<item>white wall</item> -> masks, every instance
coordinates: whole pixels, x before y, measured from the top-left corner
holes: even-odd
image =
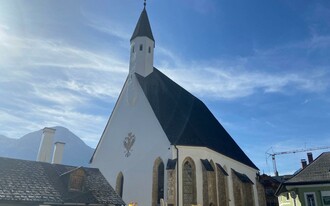
[[[151,205],[152,183],[153,164],[157,157],[161,157],[166,168],[167,159],[171,157],[172,153],[169,141],[162,129],[151,108],[142,90],[137,81],[135,75],[131,75],[126,82],[116,105],[107,125],[93,159],[91,166],[99,168],[111,185],[115,188],[117,175],[121,171],[124,177],[123,198],[127,204],[132,201],[136,202],[140,205],[145,206]],[[130,157],[125,157],[125,149],[123,145],[124,138],[128,135],[131,131],[136,137]],[[166,197],[166,184],[167,180],[165,171],[165,183],[164,194]]]
[[[256,186],[256,176],[257,170],[253,168],[247,166],[237,161],[216,152],[210,149],[202,147],[177,146],[179,150],[179,176],[182,177],[182,165],[186,157],[190,157],[194,160],[196,167],[196,175],[197,197],[197,203],[202,205],[203,201],[203,187],[202,164],[200,159],[208,159],[209,161],[213,160],[214,163],[219,163],[223,168],[224,166],[227,168],[228,178],[229,196],[230,200],[230,206],[235,206],[234,200],[233,189],[233,184],[232,179],[231,168],[238,172],[246,174],[254,184],[253,186],[254,194],[254,201],[256,206],[258,206],[258,198]],[[180,193],[180,205],[183,205],[182,194],[182,179],[181,177],[179,181]]]
[[[153,70],[154,49],[155,45],[154,41],[153,41],[147,37],[137,37],[132,40],[131,44],[130,57],[130,62],[129,69],[130,73],[134,73],[135,72],[145,77],[146,76],[150,74]],[[144,45],[142,51],[140,51],[140,45]],[[150,48],[150,54],[149,51],[149,46]],[[133,46],[134,48],[134,53],[133,50]]]

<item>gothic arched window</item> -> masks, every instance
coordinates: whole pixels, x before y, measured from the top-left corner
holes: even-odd
[[[116,190],[117,194],[121,197],[123,197],[123,191],[124,177],[121,171],[117,176],[116,183]]]
[[[197,203],[196,194],[196,171],[194,162],[191,158],[187,157],[183,162],[182,173],[182,186],[183,192],[182,190],[183,198],[183,206],[190,206]]]
[[[157,158],[154,163],[153,172],[152,192],[152,205],[155,206],[160,205],[160,200],[163,199],[164,199],[164,175],[165,171],[164,168],[164,164],[161,158]]]

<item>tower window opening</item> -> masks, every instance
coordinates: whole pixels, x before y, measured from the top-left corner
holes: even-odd
[[[133,45],[132,47],[132,53],[136,52],[135,51],[135,47]]]
[[[140,45],[140,51],[144,50],[143,49],[143,45],[141,43]]]
[[[149,45],[148,52],[151,53],[151,47]]]

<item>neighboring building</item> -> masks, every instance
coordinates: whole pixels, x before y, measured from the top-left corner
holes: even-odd
[[[38,154],[37,161],[31,161],[0,157],[0,206],[24,206],[22,205],[37,206],[66,205],[71,206],[75,205],[112,206],[126,205],[121,198],[110,185],[101,173],[99,169],[93,168],[79,167],[64,165],[60,164],[62,160],[65,142],[55,142],[55,146],[53,146],[54,135],[56,130],[53,128],[44,128]]]
[[[266,206],[279,206],[278,199],[276,195],[275,197],[275,193],[280,184],[286,180],[287,180],[292,177],[292,175],[274,176],[270,176],[265,174],[261,174],[258,179],[260,183],[264,188],[264,190]]]
[[[297,173],[293,177],[281,184],[276,193],[278,197],[280,205],[297,206],[326,206],[330,205],[330,152],[326,152],[321,154],[318,158],[314,160],[311,158],[309,165],[304,164],[304,168]]]
[[[234,206],[246,205],[251,206],[259,204],[256,176],[258,169],[241,149],[213,115],[203,102],[177,84],[153,66],[153,59],[155,43],[146,10],[144,7],[131,39],[129,74],[95,151],[91,159],[91,165],[100,169],[109,182],[116,186],[116,190],[127,203],[134,202],[142,206],[157,206],[164,200],[169,206],[214,205]]]
[[[108,206],[126,205],[123,201],[110,185],[98,169],[93,168],[66,166],[68,165],[53,164],[42,162],[31,161],[7,158],[0,157],[0,205],[10,206],[19,205],[27,205],[31,206],[46,205],[96,205]]]

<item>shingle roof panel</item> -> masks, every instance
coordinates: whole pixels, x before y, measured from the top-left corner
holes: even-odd
[[[85,190],[82,192],[73,192],[68,190],[68,186],[61,176],[62,174],[70,171],[76,168],[76,167],[64,165],[14,159],[0,157],[0,201],[18,201],[31,202],[72,203],[85,203],[104,204],[123,205],[125,204],[106,180],[99,170],[94,168],[83,168],[86,173]]]
[[[147,13],[145,8],[144,8],[140,16],[134,31],[132,36],[130,40],[132,41],[135,38],[139,36],[144,36],[149,38],[154,41],[154,39],[150,25]]]
[[[258,169],[250,159],[246,155],[223,127],[208,109],[203,102],[194,96],[163,74],[158,69],[154,68],[154,71],[146,77],[143,77],[137,74],[136,75],[141,86],[154,112],[169,140],[173,145],[196,146],[200,146],[207,147],[240,162],[253,168]]]
[[[298,173],[290,179],[285,182],[285,184],[289,184],[308,183],[315,183],[330,182],[330,152],[327,152],[323,153],[316,159],[305,168],[303,169]]]

